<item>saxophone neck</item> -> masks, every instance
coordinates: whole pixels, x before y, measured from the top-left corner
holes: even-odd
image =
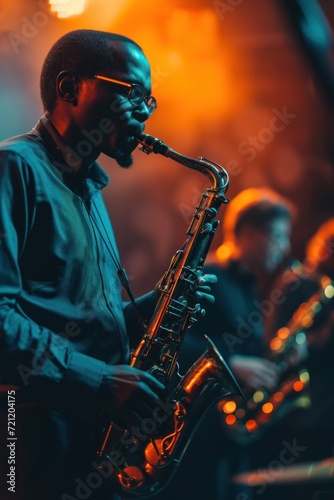
[[[146,134],[141,134],[136,138],[140,145],[140,150],[149,155],[150,153],[160,154],[177,162],[187,167],[202,173],[212,182],[211,190],[226,193],[229,185],[229,177],[227,171],[222,166],[217,163],[202,157],[196,159],[181,154],[177,152],[158,139]],[[225,198],[224,204],[229,201]]]

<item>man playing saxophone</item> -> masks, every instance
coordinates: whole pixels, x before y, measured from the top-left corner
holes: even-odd
[[[273,361],[266,359],[266,354],[264,335],[264,319],[272,314],[278,296],[267,296],[268,286],[282,267],[291,249],[290,239],[295,209],[291,202],[269,188],[249,188],[241,192],[231,200],[226,209],[222,223],[223,241],[222,245],[208,256],[205,272],[214,273],[218,280],[212,287],[216,298],[215,303],[209,305],[205,318],[198,320],[191,333],[185,340],[180,361],[182,371],[186,368],[204,347],[203,333],[207,333],[214,341],[230,366],[246,395],[261,387],[271,391],[278,385],[280,373],[279,369]],[[204,422],[194,439],[174,482],[166,493],[166,499],[177,494],[178,482],[186,481],[191,489],[191,497],[199,500],[206,497],[212,500],[234,499],[243,494],[251,494],[248,487],[233,485],[231,481],[232,475],[238,472],[252,469],[262,457],[262,444],[240,446],[232,439],[226,426],[221,424],[225,414],[220,411],[212,411],[210,423]],[[290,360],[291,365],[296,364],[306,355],[305,346],[296,349]],[[205,454],[205,442],[211,442],[210,454]],[[202,453],[203,459],[200,463],[200,473],[197,456]]]
[[[1,450],[5,451],[9,431],[13,433],[11,463],[1,459],[0,493],[1,499],[14,498],[22,500],[65,500],[76,498],[111,499],[112,495],[104,489],[104,473],[94,461],[96,449],[96,416],[102,406],[115,418],[125,419],[135,425],[149,417],[166,398],[166,388],[150,374],[129,365],[129,331],[139,337],[142,333],[131,304],[122,303],[120,281],[128,289],[126,276],[121,266],[113,232],[101,193],[110,179],[96,160],[102,152],[124,169],[132,165],[132,153],[138,144],[137,137],[144,132],[145,123],[157,107],[156,99],[151,95],[151,74],[149,62],[142,50],[134,41],[120,35],[92,30],[77,30],[66,34],[54,44],[44,60],[40,82],[44,115],[29,133],[2,142],[0,148],[0,321],[2,402],[1,413]],[[213,301],[209,286],[217,279],[211,275],[204,276],[200,273],[192,291],[194,302]],[[139,315],[147,320],[152,313],[158,296],[155,291],[138,300]],[[16,427],[7,429],[7,405],[16,416]],[[6,484],[7,473],[12,484]]]

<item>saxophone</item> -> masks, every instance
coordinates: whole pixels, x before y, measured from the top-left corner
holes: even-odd
[[[97,453],[98,466],[110,485],[110,491],[119,494],[124,498],[149,497],[162,490],[174,474],[198,425],[205,414],[212,406],[227,395],[243,394],[232,373],[212,341],[207,337],[207,348],[200,358],[195,362],[182,378],[177,372],[177,356],[186,332],[201,311],[199,305],[194,303],[193,292],[219,221],[215,219],[221,204],[229,201],[224,197],[228,184],[228,174],[222,166],[201,157],[194,159],[181,155],[156,138],[142,134],[137,139],[143,152],[160,154],[190,168],[202,173],[211,180],[211,185],[203,194],[187,230],[188,237],[181,249],[177,251],[161,281],[159,287],[161,293],[151,320],[144,330],[144,334],[132,357],[131,366],[149,372],[167,387],[169,399],[153,412],[152,418],[144,419],[139,430],[125,422],[106,421],[100,448]]]
[[[298,345],[307,344],[307,337],[315,322],[326,306],[334,298],[334,283],[327,275],[314,276],[318,284],[318,290],[306,301],[297,308],[289,322],[284,326],[278,329],[274,337],[270,340],[267,358],[275,363],[279,370],[280,376],[280,381],[277,387],[271,391],[260,387],[246,396],[245,401],[237,405],[234,401],[223,401],[218,404],[218,409],[224,414],[223,425],[229,436],[236,442],[241,445],[256,441],[265,431],[269,427],[296,408],[309,408],[312,402],[308,391],[310,384],[310,376],[306,367],[302,366],[291,368],[288,359],[293,348]],[[295,260],[291,264],[291,270],[296,276],[311,277],[299,261]]]

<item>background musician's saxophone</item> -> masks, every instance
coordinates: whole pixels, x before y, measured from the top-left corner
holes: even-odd
[[[158,153],[205,175],[211,182],[211,186],[203,193],[187,231],[188,238],[182,248],[176,252],[159,286],[161,294],[151,320],[145,329],[144,335],[132,357],[131,366],[141,369],[150,373],[166,386],[170,395],[163,407],[158,407],[154,415],[143,423],[139,432],[126,422],[106,422],[101,446],[97,453],[98,464],[110,483],[110,491],[120,494],[123,498],[148,497],[160,491],[168,482],[177,468],[196,428],[207,411],[226,395],[242,393],[233,375],[211,340],[207,337],[208,346],[205,352],[192,366],[184,376],[180,377],[176,372],[178,353],[187,330],[199,312],[200,307],[194,303],[192,296],[198,277],[198,271],[202,271],[204,262],[219,221],[215,219],[221,204],[229,201],[224,197],[228,186],[228,173],[219,165],[203,158],[193,159],[179,154],[154,137],[143,134],[137,138],[144,153]]]
[[[298,344],[307,343],[307,335],[328,302],[334,299],[334,283],[327,275],[318,275],[313,277],[318,281],[318,290],[306,301],[297,308],[289,322],[283,327],[278,329],[275,335],[270,341],[269,350],[266,357],[277,365],[280,375],[279,384],[272,390],[265,389],[260,387],[246,395],[246,399],[236,405],[234,401],[222,401],[219,405],[219,409],[225,412],[223,423],[228,434],[236,443],[245,444],[254,441],[263,435],[267,428],[296,408],[308,408],[312,403],[308,390],[310,382],[310,376],[306,367],[301,365],[291,368],[288,361],[292,349]],[[295,260],[291,264],[291,271],[297,276],[310,276],[299,261]]]

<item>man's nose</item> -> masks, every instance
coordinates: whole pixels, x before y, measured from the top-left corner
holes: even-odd
[[[132,113],[133,117],[140,122],[143,122],[147,120],[150,116],[150,114],[147,106],[144,100],[139,106],[135,107]]]

